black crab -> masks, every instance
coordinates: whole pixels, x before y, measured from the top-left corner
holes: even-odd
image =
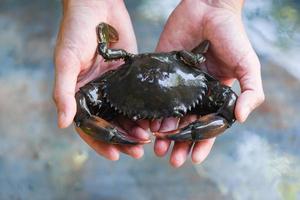
[[[182,117],[188,114],[195,114],[199,116],[197,120],[182,128],[172,131],[163,133],[159,132],[153,133],[156,137],[168,139],[176,141],[196,141],[214,137],[222,133],[235,122],[235,117],[234,112],[237,96],[231,88],[222,84],[216,79],[196,66],[206,61],[205,55],[209,47],[209,41],[205,40],[197,47],[191,51],[182,50],[163,53],[157,53],[131,54],[122,49],[113,49],[109,48],[109,43],[118,41],[118,33],[110,24],[102,23],[97,26],[98,43],[97,52],[107,61],[121,59],[125,60],[123,64],[115,70],[108,71],[101,76],[81,87],[75,96],[77,103],[77,111],[74,121],[77,127],[87,134],[98,140],[114,144],[144,144],[150,142],[150,140],[143,140],[130,136],[126,133],[121,131],[109,121],[121,115],[132,120],[165,118],[168,117]]]

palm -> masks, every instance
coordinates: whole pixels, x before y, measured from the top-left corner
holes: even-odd
[[[185,49],[190,50],[196,47],[202,41],[206,39],[210,41],[212,45],[206,55],[207,60],[204,66],[209,73],[228,85],[232,84],[234,79],[238,79],[243,93],[242,93],[237,102],[235,115],[239,121],[244,121],[251,110],[260,103],[262,99],[258,99],[263,95],[260,80],[259,62],[255,53],[253,50],[245,32],[243,26],[239,12],[235,12],[231,9],[225,8],[221,6],[208,5],[209,3],[187,1],[183,1],[173,12],[169,18],[161,37],[157,47],[157,51],[165,51]],[[177,167],[182,165],[186,159],[188,154],[191,149],[193,143],[175,143],[171,155],[170,161],[172,165]],[[204,141],[196,142],[192,150],[192,158],[194,162],[199,163],[207,156],[213,144],[214,139],[210,139]],[[155,151],[157,155],[161,156],[165,155],[170,145],[170,141],[160,140],[156,140]],[[177,120],[170,118],[163,121],[160,127],[162,132],[167,131],[161,127],[166,127],[175,129],[177,124]],[[192,115],[186,118],[181,120],[181,124],[194,119]],[[151,127],[157,129],[157,122],[153,122]],[[251,108],[247,111],[242,109],[246,106]]]
[[[60,31],[58,37],[55,54],[56,68],[56,83],[54,92],[54,96],[59,110],[64,110],[65,115],[63,119],[59,118],[60,127],[65,127],[71,123],[76,112],[76,103],[74,97],[74,92],[83,85],[111,69],[120,65],[120,63],[114,62],[106,62],[99,56],[96,53],[97,42],[96,27],[100,22],[105,22],[115,26],[119,33],[119,41],[112,46],[114,47],[126,49],[127,51],[135,53],[137,49],[136,42],[129,16],[123,2],[116,3],[103,1],[95,2],[96,5],[82,5],[86,2],[76,1],[65,11]],[[143,154],[143,150],[142,146],[125,146],[108,144],[95,140],[78,129],[80,136],[93,148],[100,154],[111,160],[117,160],[120,152],[128,154],[135,158],[140,158]],[[117,122],[122,130],[136,137],[144,138],[149,136],[146,132],[135,124],[127,120],[119,119]]]
[[[87,10],[84,19],[81,15],[73,14],[69,17],[68,14],[64,20],[67,22],[63,25],[65,38],[58,37],[64,40],[62,43],[67,48],[71,55],[76,57],[80,63],[80,67],[79,72],[77,87],[81,86],[108,70],[117,65],[116,63],[106,62],[99,56],[95,52],[97,45],[96,27],[101,20],[89,10]],[[127,49],[129,51],[136,51],[136,43],[134,42],[130,45],[129,45],[121,39],[127,37],[120,35],[120,41],[116,45],[123,48]],[[117,30],[122,29],[122,27],[116,26]],[[114,24],[113,22],[109,22],[107,23]],[[63,50],[66,51],[66,49]]]

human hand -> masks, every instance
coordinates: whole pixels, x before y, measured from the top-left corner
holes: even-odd
[[[74,96],[76,90],[91,80],[108,70],[114,67],[119,66],[118,62],[104,62],[104,60],[95,54],[97,45],[96,26],[101,22],[105,22],[111,24],[118,30],[120,37],[119,41],[112,47],[125,49],[129,52],[135,53],[137,50],[136,41],[131,22],[125,6],[123,0],[105,0],[101,1],[93,0],[65,0],[63,3],[63,17],[58,35],[55,53],[55,67],[56,65],[55,82],[53,96],[56,103],[58,114],[58,127],[64,128],[70,125],[73,121],[76,111],[76,102]],[[131,146],[121,145],[113,145],[98,141],[77,129],[80,136],[98,153],[111,160],[118,160],[119,156],[119,152],[125,153],[135,158],[140,158],[143,154],[143,147],[140,145]],[[134,123],[123,119],[118,121],[122,128],[130,134],[141,139],[145,139],[149,136],[145,131]]]
[[[236,119],[240,122],[244,122],[251,111],[264,101],[264,96],[260,72],[260,62],[248,39],[242,23],[241,12],[243,4],[243,0],[227,0],[211,1],[201,0],[197,1],[189,0],[184,0],[178,5],[169,18],[162,33],[156,51],[182,50],[183,49],[190,50],[197,46],[202,41],[206,39],[211,41],[211,47],[206,55],[207,59],[205,66],[207,71],[218,79],[224,84],[229,85],[233,84],[234,79],[238,79],[241,89],[241,93],[237,101],[235,111]],[[194,143],[190,142],[175,142],[170,158],[170,162],[172,166],[177,167],[181,166],[185,161],[190,151],[193,163],[200,163],[206,158],[210,151],[214,142],[215,138],[212,138]],[[178,125],[183,124],[195,120],[195,116],[188,116],[178,122],[177,118],[167,118],[162,121],[156,120],[151,123],[151,131],[155,132],[158,131],[164,132],[176,129]],[[170,146],[170,141],[160,139],[156,139],[154,149],[157,156],[164,156],[167,152]]]

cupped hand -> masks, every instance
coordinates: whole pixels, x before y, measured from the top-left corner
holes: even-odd
[[[55,83],[53,95],[57,108],[58,114],[58,127],[64,128],[70,125],[73,121],[76,111],[76,104],[74,96],[77,89],[83,85],[108,70],[121,64],[117,62],[106,62],[99,56],[95,53],[97,45],[96,26],[101,22],[105,22],[112,25],[118,30],[119,36],[119,41],[112,46],[124,49],[129,52],[136,53],[137,49],[136,41],[129,15],[122,0],[110,0],[96,1],[98,0],[83,1],[65,0],[63,3],[63,16],[60,27],[54,56],[56,69],[55,78]],[[98,153],[111,160],[118,160],[120,151],[136,158],[140,158],[143,154],[143,147],[140,145],[131,146],[113,145],[101,142],[96,140],[77,129],[81,137]],[[128,120],[119,120],[120,128],[132,135],[145,139],[149,136],[144,130]]]
[[[189,0],[183,0],[177,7],[170,16],[166,24],[162,33],[156,50],[159,51],[183,50],[182,49],[190,50],[197,46],[202,41],[206,39],[211,41],[211,47],[206,55],[207,59],[205,66],[207,71],[218,79],[224,84],[231,85],[236,78],[240,82],[241,93],[237,101],[235,112],[236,119],[240,122],[244,122],[249,114],[264,100],[264,94],[262,86],[260,70],[260,62],[247,37],[241,18],[241,12],[243,4],[243,0],[209,1],[201,0],[197,1]],[[191,142],[175,142],[171,153],[170,160],[171,165],[175,167],[179,167],[185,162],[190,151],[193,163],[200,163],[206,158],[210,151],[214,142],[214,138],[193,143]],[[175,118],[168,118],[161,121],[156,120],[151,123],[151,130],[164,132],[176,129],[179,125],[195,120],[195,116],[187,116],[179,121]],[[170,146],[171,142],[167,140],[156,139],[154,149],[155,153],[159,156],[165,156]]]

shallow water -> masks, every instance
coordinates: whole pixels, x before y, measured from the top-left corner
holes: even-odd
[[[251,115],[245,124],[237,124],[225,134],[219,137],[208,159],[201,165],[195,166],[189,161],[180,169],[172,169],[168,164],[168,160],[155,157],[151,145],[147,145],[144,158],[138,161],[124,156],[117,162],[110,162],[99,156],[86,145],[75,133],[72,127],[64,130],[57,130],[55,108],[51,100],[51,93],[53,78],[53,69],[52,56],[60,14],[60,1],[13,1],[5,0],[0,2],[0,135],[0,199],[131,199],[135,197],[139,199],[276,199],[300,199],[300,124],[300,103],[299,71],[300,25],[300,3],[296,0],[283,1],[275,0],[261,1],[257,0],[247,1],[244,16],[244,20],[251,40],[261,59],[263,80],[266,97],[265,103]],[[176,1],[168,0],[131,1],[126,1],[136,31],[140,52],[153,51],[167,16],[176,5]]]

